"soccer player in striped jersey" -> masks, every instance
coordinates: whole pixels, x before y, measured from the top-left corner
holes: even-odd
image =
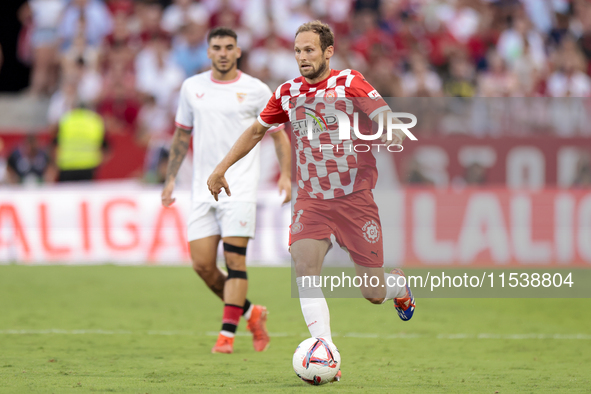
[[[358,276],[376,277],[380,283],[374,287],[364,283],[360,288],[363,296],[373,304],[380,304],[392,299],[400,319],[407,321],[413,316],[415,305],[413,296],[405,280],[397,280],[405,275],[399,268],[385,274],[383,268],[383,242],[379,213],[372,194],[377,178],[374,154],[349,148],[364,141],[357,139],[340,140],[337,126],[315,126],[313,139],[309,138],[307,127],[314,114],[320,114],[338,99],[345,101],[357,100],[364,119],[359,119],[359,128],[365,127],[365,134],[372,134],[372,122],[385,124],[389,118],[395,123],[404,123],[393,117],[387,104],[359,72],[352,70],[331,70],[329,61],[334,52],[334,36],[329,26],[318,21],[300,25],[295,37],[294,48],[301,76],[279,86],[256,121],[245,131],[208,179],[208,188],[217,199],[223,190],[229,195],[232,184],[225,176],[236,162],[251,151],[273,125],[291,122],[296,144],[297,182],[298,190],[290,232],[290,249],[295,268],[302,312],[311,335],[332,341],[328,306],[321,289],[303,281],[303,277],[313,277],[317,284],[325,255],[332,246],[329,236],[334,235],[338,244],[347,250],[353,262]],[[389,141],[385,133],[381,139],[384,145],[401,144],[406,135],[401,129],[395,129]],[[319,150],[319,144],[331,144],[332,148]],[[346,112],[353,125],[352,112]]]

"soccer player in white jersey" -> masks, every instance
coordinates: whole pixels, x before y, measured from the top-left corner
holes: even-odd
[[[265,307],[252,304],[246,297],[248,284],[245,257],[248,240],[254,237],[256,212],[256,190],[260,174],[260,157],[258,149],[254,149],[239,161],[226,175],[235,187],[235,194],[231,199],[227,197],[214,200],[208,190],[206,182],[208,176],[227,153],[246,127],[254,121],[266,104],[271,93],[269,87],[259,80],[241,72],[237,67],[237,60],[241,55],[236,33],[229,28],[214,28],[208,35],[208,55],[212,63],[212,70],[187,78],[181,87],[179,103],[175,121],[176,129],[171,147],[165,183],[162,195],[162,204],[168,208],[174,201],[172,195],[178,170],[192,140],[194,156],[193,163],[194,168],[191,212],[188,224],[188,237],[193,268],[215,294],[223,300],[224,306],[222,328],[212,352],[217,353],[232,353],[236,329],[241,315],[248,321],[248,329],[253,333],[253,345],[256,351],[263,351],[268,347],[269,337],[265,327],[267,312]],[[281,175],[278,183],[280,192],[285,194],[284,204],[291,200],[290,143],[282,125],[274,129],[272,135],[281,169]],[[227,274],[216,266],[217,250],[222,239]]]
[[[334,52],[334,36],[329,26],[318,21],[300,25],[295,37],[294,49],[301,76],[279,86],[258,118],[243,134],[209,177],[208,188],[217,199],[223,189],[230,196],[229,185],[234,186],[225,176],[231,172],[234,164],[254,148],[272,125],[290,121],[296,141],[298,191],[290,231],[290,246],[295,268],[302,312],[311,335],[332,341],[328,305],[318,284],[324,257],[331,247],[330,236],[334,235],[338,244],[347,250],[354,263],[357,276],[377,277],[378,285],[374,287],[364,281],[360,288],[362,295],[373,304],[380,304],[391,298],[400,318],[405,321],[411,319],[415,308],[414,299],[400,269],[384,274],[382,234],[379,214],[371,191],[377,182],[377,170],[372,152],[344,149],[365,141],[358,139],[340,141],[338,126],[328,126],[315,118],[339,99],[348,102],[356,101],[360,102],[359,125],[363,134],[372,134],[372,122],[386,124],[388,117],[396,123],[403,123],[392,116],[389,106],[359,72],[352,70],[331,70],[329,62]],[[385,133],[382,139],[383,145],[401,144],[406,135],[401,129],[395,129],[389,141]],[[314,120],[320,127],[313,126],[314,139],[308,139],[307,126]],[[332,149],[318,150],[319,143],[332,143]],[[303,277],[313,277],[314,281],[304,281]],[[346,112],[352,122],[353,112]]]

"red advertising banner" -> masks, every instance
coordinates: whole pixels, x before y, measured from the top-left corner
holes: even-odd
[[[405,265],[504,266],[509,265],[532,266],[591,266],[591,191],[577,191],[545,190],[536,192],[480,189],[449,190],[441,191],[413,189],[404,193],[404,261]]]
[[[458,266],[591,267],[591,190],[546,189],[537,191],[480,188],[442,189],[416,187],[390,192],[374,192],[380,211],[386,266]],[[5,189],[0,193],[0,263],[139,264],[189,264],[186,236],[186,221],[190,207],[189,192],[179,192],[173,209],[163,209],[160,204],[160,190],[127,183],[106,185],[101,183],[81,186]],[[287,248],[289,226],[291,218],[290,206],[281,206],[281,198],[275,189],[259,193],[256,237],[248,246],[248,264],[289,265],[290,257]],[[327,257],[327,265],[351,265],[350,258],[336,246]]]
[[[186,191],[175,192],[177,200],[172,208],[163,208],[160,203],[160,187],[144,187],[134,182],[99,183],[49,187],[4,189],[0,194],[0,262],[36,263],[97,264],[103,263],[124,264],[190,264],[187,240],[186,222],[190,209],[190,193]],[[257,215],[257,237],[250,244],[248,250],[248,260],[261,264],[284,264],[289,261],[287,246],[290,215],[289,205],[281,206],[282,198],[276,190],[259,193],[259,205]]]

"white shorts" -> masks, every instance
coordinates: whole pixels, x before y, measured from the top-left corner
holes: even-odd
[[[188,223],[188,241],[191,241],[215,235],[220,235],[223,237],[243,237],[254,238],[256,221],[256,203],[252,202],[230,201],[216,202],[218,203],[199,202],[193,204]]]

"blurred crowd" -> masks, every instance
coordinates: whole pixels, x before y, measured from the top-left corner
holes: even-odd
[[[205,37],[210,28],[223,25],[236,29],[244,55],[240,65],[241,69],[266,82],[273,89],[280,83],[298,75],[292,49],[294,32],[301,23],[316,19],[324,20],[333,27],[336,37],[336,53],[332,61],[333,69],[354,68],[361,72],[376,86],[383,96],[425,96],[494,97],[519,96],[582,97],[591,95],[591,4],[584,0],[309,0],[165,0],[29,0],[20,11],[20,18],[25,27],[21,35],[20,56],[32,64],[31,92],[37,95],[61,92],[62,102],[75,91],[82,100],[99,104],[105,100],[152,97],[158,106],[165,108],[173,104],[175,92],[184,78],[208,68]],[[60,106],[56,103],[50,117],[56,117]]]
[[[243,55],[239,65],[242,70],[264,81],[273,90],[281,83],[300,74],[293,57],[293,37],[298,25],[317,18],[330,24],[336,35],[335,54],[330,64],[334,69],[352,68],[361,72],[384,97],[587,97],[591,95],[591,3],[585,0],[170,0],[29,0],[21,8],[18,16],[23,25],[18,44],[19,59],[31,65],[30,95],[51,97],[47,123],[55,132],[61,119],[76,106],[94,110],[103,118],[106,135],[132,135],[135,141],[147,147],[146,172],[151,180],[160,181],[163,176],[166,148],[170,141],[179,88],[185,78],[209,68],[206,38],[208,30],[217,26],[229,26],[237,31]]]

